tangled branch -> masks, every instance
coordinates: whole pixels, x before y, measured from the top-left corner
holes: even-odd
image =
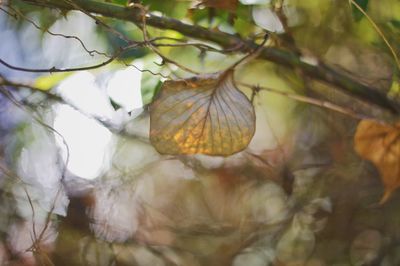
[[[291,68],[300,68],[307,77],[318,80],[331,85],[336,89],[342,90],[348,94],[372,105],[372,107],[380,107],[394,114],[400,113],[400,104],[388,98],[376,88],[364,84],[343,73],[340,72],[320,61],[315,64],[311,64],[304,62],[299,54],[273,47],[264,47],[260,53],[260,58]],[[251,40],[243,39],[236,35],[202,27],[197,25],[191,25],[175,19],[151,14],[146,14],[146,25],[161,29],[167,29],[179,32],[185,36],[214,43],[220,46],[224,49],[230,49],[240,47],[239,51],[243,53],[247,53],[257,48],[257,44]],[[91,0],[74,0],[72,5],[70,0],[61,1],[51,0],[21,0],[24,2],[51,8],[58,8],[64,10],[84,10],[84,13],[97,14],[108,17],[132,22],[138,25],[143,23],[142,10],[134,5],[129,7]]]

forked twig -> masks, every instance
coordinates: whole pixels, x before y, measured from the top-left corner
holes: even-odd
[[[147,30],[146,17],[147,13],[147,9],[142,5],[137,3],[133,3],[132,6],[140,9],[141,13],[142,22],[141,27],[140,27],[143,33],[143,37],[144,41],[151,50],[163,59],[164,62],[173,64],[185,71],[196,75],[199,75],[200,73],[187,67],[182,65],[174,60],[171,59],[162,54],[152,43],[149,38],[149,34]]]

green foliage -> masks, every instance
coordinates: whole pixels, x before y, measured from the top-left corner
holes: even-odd
[[[170,16],[177,19],[181,19],[185,17],[187,13],[187,10],[190,6],[190,1],[171,0],[167,1],[151,0],[144,0],[142,1],[143,5],[148,6],[150,10],[154,11],[158,11],[168,16]]]
[[[400,20],[392,20],[390,21],[391,25],[392,25],[397,28],[400,29]]]

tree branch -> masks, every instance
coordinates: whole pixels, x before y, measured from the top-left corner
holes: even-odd
[[[84,43],[79,37],[71,35],[67,35],[58,33],[55,33],[47,29],[40,27],[38,23],[23,14],[23,13],[9,5],[7,5],[7,9],[8,8],[14,12],[15,13],[11,13],[6,10],[2,8],[0,8],[0,10],[4,12],[10,16],[16,19],[21,18],[25,20],[35,27],[37,29],[47,33],[53,36],[60,37],[62,37],[66,39],[71,39],[76,40],[89,55],[92,56],[95,54],[102,55],[107,57],[108,56],[106,53],[97,51],[98,50],[89,50]]]
[[[68,72],[81,71],[90,70],[102,67],[110,63],[115,60],[118,56],[113,56],[108,59],[107,60],[97,64],[83,67],[69,68],[58,68],[54,67],[48,68],[26,68],[12,65],[6,62],[0,58],[0,64],[2,64],[7,67],[14,70],[26,72],[39,73],[51,73]]]
[[[314,65],[309,64],[301,60],[301,58],[295,54],[278,48],[270,47],[264,47],[260,54],[260,58],[291,68],[300,68],[307,76],[327,83],[333,85],[337,88],[357,98],[385,109],[396,115],[400,113],[400,104],[387,98],[384,94],[377,89],[363,84],[348,76],[335,70],[321,62]],[[172,18],[147,14],[146,17],[146,25],[162,29],[168,29],[177,31],[186,36],[215,43],[224,48],[240,47],[238,51],[246,53],[255,49],[259,46],[251,40],[245,40],[235,35],[195,25],[191,25]],[[139,8],[122,6],[104,2],[100,2],[93,0],[74,0],[74,6],[67,2],[56,0],[20,0],[35,5],[45,6],[51,8],[59,8],[65,10],[77,10],[76,5],[88,12],[113,18],[132,22],[140,25],[142,22],[142,12]]]
[[[57,103],[65,104],[71,107],[75,110],[79,112],[83,115],[90,119],[93,119],[100,124],[112,132],[112,133],[123,137],[130,138],[146,143],[148,143],[148,140],[138,135],[133,134],[127,131],[126,127],[118,128],[113,125],[108,121],[101,117],[91,114],[87,113],[83,111],[73,103],[56,94],[46,90],[42,90],[32,85],[25,83],[18,83],[7,79],[0,75],[0,94],[5,94],[9,97],[8,91],[3,88],[5,87],[9,87],[15,90],[24,88],[29,90],[33,93],[37,92],[45,95],[49,99]],[[53,132],[55,130],[43,122],[41,122],[38,118],[34,117],[36,121],[47,128],[50,128]],[[55,133],[61,136],[68,151],[68,147],[63,137],[57,132]],[[27,103],[22,103],[17,106],[22,107]],[[13,100],[14,104],[18,104],[17,100]]]

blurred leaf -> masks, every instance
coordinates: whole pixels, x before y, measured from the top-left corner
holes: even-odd
[[[110,103],[114,110],[116,111],[122,108],[121,105],[116,102],[111,98],[109,98]]]
[[[278,265],[304,265],[307,260],[311,255],[315,247],[315,243],[316,241],[314,232],[309,228],[309,226],[298,220],[298,216],[295,216],[290,227],[283,233],[282,237],[278,241],[276,249]]]
[[[379,170],[385,188],[385,192],[380,202],[382,205],[400,185],[400,123],[393,125],[388,125],[380,124],[376,122],[368,120],[362,120],[359,124],[354,139],[354,144],[356,152],[364,159],[371,161]]]
[[[258,26],[271,32],[282,33],[284,32],[284,28],[282,23],[276,12],[269,8],[261,6],[262,7],[257,7],[253,9],[253,11],[252,15],[255,22]]]
[[[71,74],[72,73],[64,72],[59,72],[61,73],[56,73],[38,77],[33,85],[37,88],[41,90],[46,91],[51,89]]]
[[[235,13],[238,5],[238,0],[202,0],[199,5],[202,5],[211,8],[221,9],[229,11],[233,13]]]
[[[395,27],[400,29],[400,20],[391,20],[390,23]]]
[[[178,19],[185,17],[187,10],[190,6],[190,1],[170,0],[166,1],[154,0],[141,0],[142,4],[146,6],[149,6],[150,10],[156,10],[161,12],[167,15],[175,18]]]
[[[376,264],[379,254],[383,244],[383,238],[381,233],[377,230],[368,229],[358,234],[354,239],[351,245],[350,250],[350,259],[353,265],[371,265]]]
[[[141,39],[143,35],[140,29],[136,26],[132,24],[122,23],[124,22],[114,20],[109,18],[103,18],[105,23],[124,35],[132,39]],[[115,50],[126,45],[126,42],[110,32],[111,31],[105,31],[100,27],[96,27],[96,33],[103,38],[105,43],[109,45],[109,52],[110,54],[115,52]],[[140,58],[144,56],[148,53],[146,49],[140,48],[135,49],[130,49],[124,52],[119,58],[124,59],[132,60]]]
[[[184,80],[165,82],[151,107],[150,116],[151,121],[150,130],[150,139],[155,148],[162,154],[202,154],[227,156],[245,149],[254,135],[255,127],[255,115],[253,106],[244,94],[237,89],[233,77],[233,70],[221,73],[199,76]]]
[[[115,4],[123,5],[127,5],[128,1],[129,0],[112,0],[111,2]]]
[[[38,17],[40,22],[41,31],[44,33],[48,30],[49,30],[52,25],[59,19],[63,17],[64,14],[60,12],[51,12],[50,10],[46,10],[46,9],[41,12],[40,12]]]
[[[154,78],[149,78],[148,76],[144,76],[142,79],[142,88],[141,86],[142,99],[144,104],[148,104],[151,103],[155,95],[159,92],[162,85],[162,82],[159,80]]]
[[[388,93],[388,96],[392,98],[399,99],[400,97],[400,86],[399,79],[395,74],[392,80],[392,83]]]
[[[248,30],[251,29],[251,31],[254,27],[254,23],[253,25],[251,22],[241,18],[237,18],[234,23],[234,27],[237,33],[238,33],[243,36],[247,36],[248,35],[250,31]],[[251,17],[251,15],[248,16]]]
[[[199,22],[203,21],[207,21],[208,19],[208,10],[205,9],[191,8],[188,11],[188,18],[190,18],[194,23],[199,24]],[[207,24],[206,26],[208,26]]]
[[[229,25],[233,24],[232,20],[237,16],[233,12],[221,9],[209,8],[192,8],[188,10],[188,17],[195,23],[201,26],[208,28],[217,28],[222,24],[228,23]]]
[[[356,21],[360,21],[364,15],[363,14],[355,4],[352,4],[352,11],[353,17]],[[362,10],[367,11],[368,4],[369,0],[352,0],[352,2],[356,3]]]
[[[153,100],[154,96],[158,93],[163,82],[153,74],[146,71],[142,73],[141,84],[141,90],[142,100],[144,105],[150,104]],[[147,55],[141,59],[143,63],[142,69],[145,69],[153,72],[154,73],[164,73],[166,76],[170,73],[165,70],[163,65],[159,65],[162,61],[154,55]]]
[[[209,23],[213,22],[214,18],[220,19],[224,17],[227,15],[227,17],[226,21],[231,25],[233,25],[236,15],[238,4],[238,0],[202,0],[195,6],[198,7],[206,7],[208,12],[208,17]],[[224,13],[228,13],[228,14],[224,14]],[[223,12],[218,12],[221,11]]]

